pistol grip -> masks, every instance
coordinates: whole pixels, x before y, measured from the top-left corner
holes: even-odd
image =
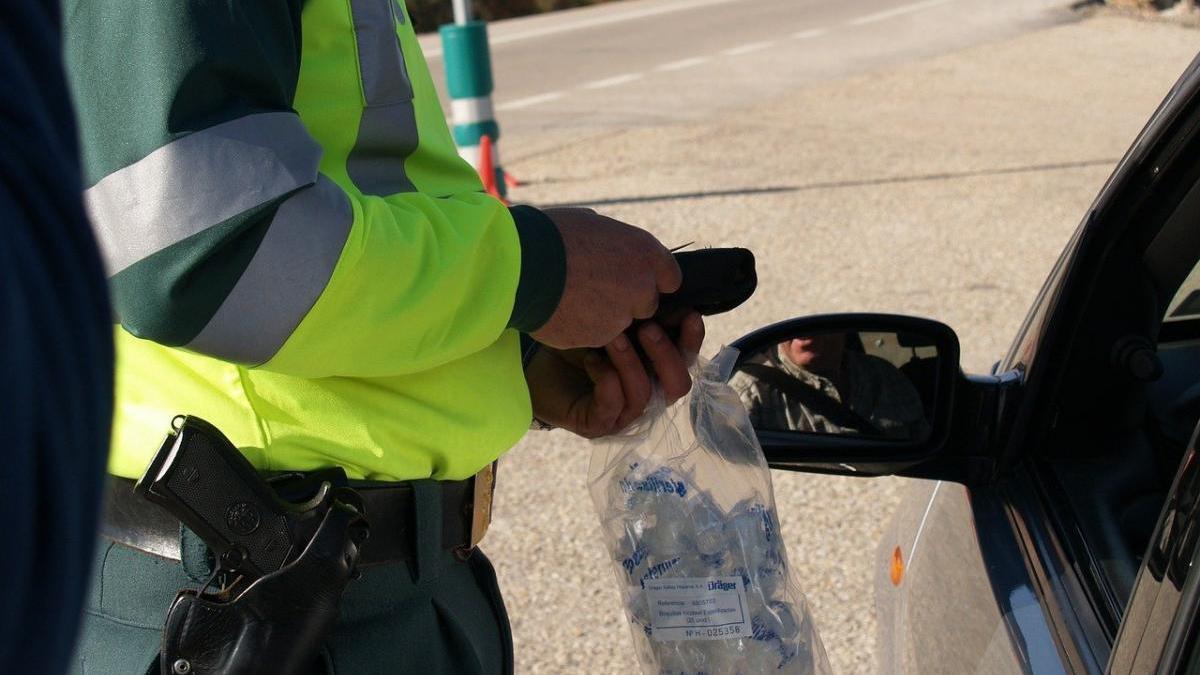
[[[135,490],[150,500],[166,508],[197,534],[220,556],[225,565],[261,576],[279,569],[291,555],[295,546],[287,511],[239,450],[216,428],[196,417],[185,417],[175,434],[167,439]]]

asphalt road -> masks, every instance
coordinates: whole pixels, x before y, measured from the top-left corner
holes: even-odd
[[[1122,18],[1073,16],[1045,2],[952,0],[914,4],[785,0],[731,0],[666,11],[679,3],[634,1],[495,25],[497,74],[499,102],[528,102],[500,112],[508,167],[527,182],[512,197],[535,204],[586,203],[654,232],[668,244],[743,245],[757,251],[761,290],[746,306],[710,321],[706,353],[758,326],[792,316],[831,311],[891,311],[939,318],[959,332],[965,369],[984,373],[1006,348],[1053,261],[1123,152],[1199,45],[1195,30]],[[561,431],[532,433],[501,461],[494,525],[483,545],[496,564],[513,622],[518,673],[634,673],[638,669],[585,483],[590,445]],[[905,486],[899,479],[828,478],[775,472],[776,498],[791,560],[837,673],[871,672],[876,647],[873,596],[877,545]],[[608,23],[555,32],[556,22],[584,24],[594,18]],[[585,84],[634,73],[644,76],[581,90]],[[711,60],[662,72],[661,65],[692,58]],[[633,10],[658,13],[620,21],[614,19]],[[528,104],[532,96],[563,93]],[[829,33],[796,37],[825,27]]]
[[[507,158],[515,159],[604,131],[712,118],[821,80],[840,77],[1009,36],[1071,17],[1063,0],[683,0],[628,0],[621,2],[495,23],[489,26],[496,91],[494,98]],[[440,42],[435,34],[421,40],[436,83],[444,81]]]

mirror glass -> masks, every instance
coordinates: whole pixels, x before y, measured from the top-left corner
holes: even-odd
[[[753,426],[759,431],[787,431],[837,435],[850,435],[904,441],[921,441],[929,437],[940,369],[938,348],[932,338],[900,332],[857,332],[841,330],[798,335],[743,355],[730,383],[748,409]]]

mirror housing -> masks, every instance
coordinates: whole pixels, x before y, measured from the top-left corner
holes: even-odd
[[[958,463],[952,461],[942,470],[923,472],[921,468],[945,463],[942,456],[952,435],[961,424],[962,396],[976,393],[976,387],[961,374],[959,340],[952,329],[937,321],[909,316],[882,314],[829,314],[796,318],[759,329],[731,343],[740,352],[734,368],[735,374],[755,356],[764,354],[797,337],[839,333],[892,333],[902,345],[907,336],[914,336],[917,343],[936,348],[936,372],[932,373],[933,405],[927,412],[928,432],[914,439],[852,434],[822,433],[755,428],[771,468],[819,473],[865,476],[875,476],[895,474],[945,478],[965,482],[966,475],[958,470]]]

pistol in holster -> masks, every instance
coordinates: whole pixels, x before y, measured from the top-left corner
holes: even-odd
[[[214,426],[195,416],[180,416],[134,491],[168,510],[205,542],[215,558],[214,576],[201,588],[180,590],[168,612],[161,648],[160,667],[164,675],[236,675],[265,672],[294,674],[307,666],[336,621],[342,591],[355,574],[360,548],[370,533],[361,502],[339,469],[316,473],[306,479],[311,486],[303,502],[286,501],[278,495],[284,481],[295,493],[299,474],[292,474],[273,484],[259,474],[234,445]]]

